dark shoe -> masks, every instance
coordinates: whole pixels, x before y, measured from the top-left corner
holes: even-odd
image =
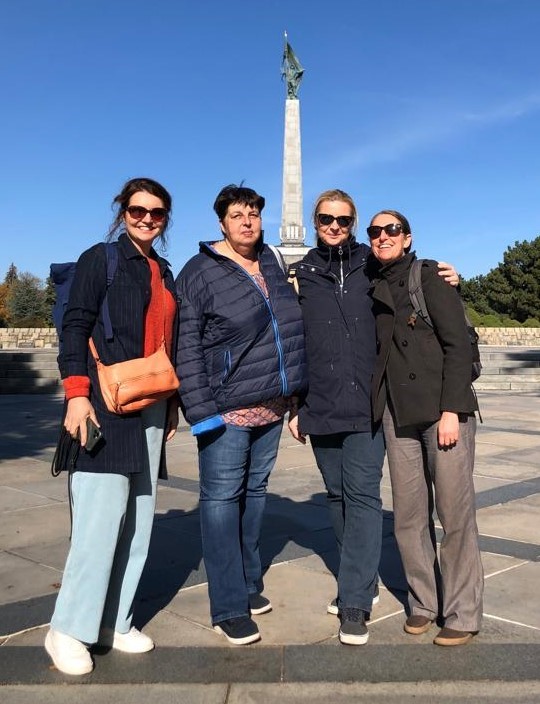
[[[414,635],[420,635],[427,632],[431,627],[434,621],[425,616],[419,615],[410,615],[407,619],[404,625],[404,630],[408,633]]]
[[[256,623],[249,616],[242,616],[221,621],[213,625],[214,630],[224,635],[231,644],[238,645],[244,645],[260,640],[260,634]]]
[[[252,615],[259,615],[270,612],[272,609],[272,605],[269,599],[268,599],[261,594],[255,593],[249,595],[249,605],[250,611]]]
[[[341,626],[339,632],[339,638],[341,643],[352,645],[363,645],[368,641],[369,633],[365,621],[365,616],[364,611],[358,608],[352,608],[346,607],[342,610],[341,617]]]
[[[456,646],[465,644],[471,640],[475,633],[456,630],[447,627],[443,627],[434,639],[433,643],[442,646]]]

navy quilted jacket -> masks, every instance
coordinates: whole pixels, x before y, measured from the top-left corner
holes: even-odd
[[[252,278],[232,260],[219,254],[207,243],[201,242],[200,253],[187,262],[176,281],[180,311],[177,356],[177,372],[181,381],[180,395],[186,420],[192,425],[227,411],[245,407],[282,396],[288,396],[305,391],[307,382],[302,315],[293,287],[288,283],[273,252],[263,244],[259,253],[260,270],[267,285],[269,296],[268,301]]]

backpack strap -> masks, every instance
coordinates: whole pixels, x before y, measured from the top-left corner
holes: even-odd
[[[277,260],[278,263],[282,271],[286,274],[286,267],[284,259],[281,253],[277,247],[269,244],[268,247],[272,252]]]
[[[415,316],[422,318],[426,324],[433,328],[433,324],[428,311],[422,287],[421,274],[422,265],[424,260],[420,259],[415,259],[412,263],[409,274],[408,287],[409,285],[409,297],[413,307]]]
[[[107,269],[106,291],[102,306],[102,316],[104,327],[105,336],[107,341],[112,341],[113,337],[113,333],[108,300],[108,290],[114,278],[118,265],[118,253],[117,244],[113,242],[102,243],[105,248]]]

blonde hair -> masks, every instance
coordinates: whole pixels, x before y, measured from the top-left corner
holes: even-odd
[[[354,218],[353,222],[349,230],[350,235],[354,235],[357,227],[358,218],[356,206],[351,196],[343,190],[337,189],[332,189],[323,192],[318,196],[313,207],[312,219],[316,232],[318,227],[317,220],[317,216],[321,203],[325,201],[338,201],[347,203],[351,207],[351,212]]]

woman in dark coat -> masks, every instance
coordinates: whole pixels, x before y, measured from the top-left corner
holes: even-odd
[[[108,411],[100,391],[95,362],[89,351],[89,339],[93,340],[100,358],[106,364],[150,356],[165,342],[169,356],[174,348],[177,312],[173,278],[167,262],[156,253],[152,245],[165,234],[170,219],[171,197],[164,187],[149,178],[129,180],[114,201],[118,213],[109,234],[111,240],[120,231],[116,249],[117,261],[112,282],[107,281],[108,255],[104,244],[98,244],[83,253],[78,261],[67,307],[63,317],[62,342],[59,364],[66,397],[65,430],[82,445],[70,476],[73,514],[71,545],[45,646],[57,669],[67,674],[80,675],[92,671],[93,663],[88,647],[97,642],[125,652],[142,653],[155,647],[152,639],[132,626],[134,597],[147,556],[155,506],[158,472],[165,473],[163,445],[174,433],[178,424],[178,396],[159,401],[138,412],[118,416]],[[86,451],[88,419],[101,428],[103,439],[92,451]],[[105,333],[103,303],[106,296],[113,336],[111,341]]]
[[[412,240],[409,223],[401,213],[387,209],[374,216],[368,229],[372,252],[381,265],[373,291],[377,324],[378,354],[372,389],[375,422],[383,418],[392,488],[396,536],[409,586],[410,614],[403,627],[408,634],[417,635],[427,632],[440,613],[445,624],[433,641],[442,646],[464,645],[479,630],[482,616],[483,573],[478,544],[473,478],[476,420],[474,413],[477,407],[471,384],[472,351],[461,302],[457,291],[445,285],[437,275],[436,261],[425,261],[421,269],[422,287],[433,328],[415,314],[409,295],[409,271],[415,256],[410,250]],[[432,517],[433,499],[444,534],[438,559]],[[437,603],[437,572],[439,568],[442,584],[442,606]]]

